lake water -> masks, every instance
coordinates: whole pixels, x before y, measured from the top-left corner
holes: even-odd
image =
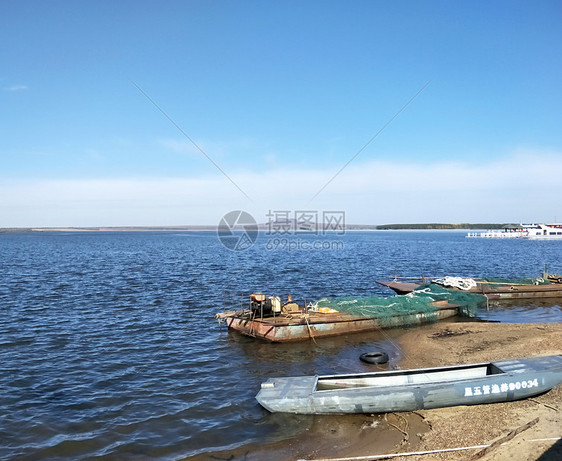
[[[538,277],[547,263],[551,273],[562,273],[562,241],[492,240],[465,239],[462,231],[375,231],[321,237],[342,243],[334,250],[272,250],[266,235],[260,236],[256,245],[246,251],[234,252],[222,246],[214,232],[0,233],[0,457],[4,459],[87,458],[133,459],[140,456],[174,459],[293,436],[307,419],[268,414],[254,399],[261,382],[272,376],[365,371],[370,368],[358,360],[359,354],[382,346],[395,362],[399,356],[394,340],[401,330],[355,335],[294,344],[267,344],[228,332],[213,319],[216,312],[239,307],[242,293],[258,291],[309,300],[340,296],[394,295],[374,281],[388,278],[397,270],[401,275],[520,277]],[[482,318],[495,321],[536,322],[562,322],[560,300],[552,305],[522,303],[514,307],[496,307],[479,312]],[[321,239],[304,235],[299,241]]]

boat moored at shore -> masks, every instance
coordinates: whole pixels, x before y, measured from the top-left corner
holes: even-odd
[[[261,405],[271,412],[311,414],[378,413],[438,408],[461,405],[471,405],[511,401],[527,398],[546,392],[562,382],[562,355],[500,361],[468,365],[341,375],[272,378],[262,384],[256,398]]]
[[[433,283],[454,290],[483,295],[489,300],[545,299],[552,298],[562,298],[562,275],[549,274],[545,272],[541,278],[530,280],[508,280],[468,278],[464,277],[448,277],[430,278],[422,276],[418,277],[395,277],[391,280],[385,281],[376,281],[376,283],[391,289],[398,294],[407,294],[429,283]]]
[[[414,326],[434,322],[455,316],[459,313],[459,306],[444,300],[435,301],[431,300],[427,309],[412,309],[400,312],[389,311],[379,315],[360,315],[343,312],[330,308],[309,305],[302,303],[294,302],[289,295],[287,302],[282,303],[280,298],[276,296],[267,297],[261,293],[250,294],[250,304],[248,308],[236,311],[229,311],[216,314],[216,318],[221,322],[225,321],[228,328],[244,335],[257,338],[271,342],[282,342],[312,340],[322,337],[400,327]]]

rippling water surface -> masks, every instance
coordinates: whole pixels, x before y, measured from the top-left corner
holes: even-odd
[[[416,232],[376,231],[325,237],[343,242],[343,249],[328,251],[268,251],[265,235],[248,251],[233,252],[223,247],[212,232],[26,233],[0,234],[0,408],[0,459],[91,458],[134,458],[144,456],[174,459],[291,435],[298,425],[283,416],[269,414],[254,401],[260,382],[273,375],[328,373],[368,370],[356,357],[377,345],[389,350],[394,361],[400,356],[392,340],[400,331],[356,335],[288,345],[267,344],[228,332],[213,319],[216,311],[239,307],[242,293],[260,291],[312,300],[332,296],[393,295],[373,281],[388,278],[395,269],[401,274],[513,277],[537,277],[548,263],[550,272],[562,273],[562,242],[511,240],[500,241],[465,239],[462,232]],[[494,307],[480,314],[486,320],[528,322],[562,322],[560,299],[552,306],[520,302],[518,306]]]

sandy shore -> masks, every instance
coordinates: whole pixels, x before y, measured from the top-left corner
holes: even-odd
[[[552,447],[551,451],[544,455],[544,459],[562,459],[562,445],[551,440],[539,442],[530,440],[562,437],[562,385],[549,392],[532,399],[513,402],[474,406],[464,406],[441,409],[419,411],[431,428],[424,436],[415,450],[431,450],[488,444],[539,417],[538,423],[481,458],[485,460],[536,460]],[[402,369],[422,366],[482,362],[503,359],[558,354],[562,353],[562,324],[455,323],[451,324],[436,324],[410,331],[400,338],[403,354]],[[466,452],[431,455],[431,459],[467,459],[480,450],[471,450]],[[428,459],[420,456],[399,459]]]
[[[310,460],[367,457],[385,454],[458,448],[490,444],[538,417],[538,423],[478,459],[486,460],[562,460],[562,444],[553,440],[535,440],[561,438],[562,432],[562,385],[543,395],[522,401],[474,406],[462,406],[409,413],[394,413],[386,415],[354,415],[314,417],[311,424],[293,439],[262,445],[248,445],[238,450],[199,456],[192,459],[206,459],[257,460],[270,459],[291,460],[306,459]],[[491,361],[504,359],[558,354],[562,353],[562,324],[510,324],[469,322],[465,323],[441,323],[415,328],[404,333],[398,340],[403,356],[398,366],[404,369]],[[454,452],[391,458],[406,461],[442,459],[447,460],[469,459],[482,449],[472,449]]]

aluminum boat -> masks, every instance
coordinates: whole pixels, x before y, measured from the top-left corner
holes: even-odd
[[[519,400],[544,393],[562,382],[562,355],[516,359],[485,363],[431,368],[338,375],[272,378],[262,384],[256,398],[261,405],[271,412],[311,414],[380,413],[399,411],[410,411],[462,405],[471,405]]]

